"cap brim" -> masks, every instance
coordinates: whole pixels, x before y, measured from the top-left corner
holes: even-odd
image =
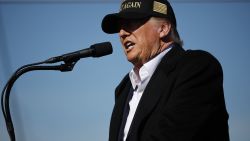
[[[121,12],[119,13],[109,14],[104,17],[102,21],[102,29],[104,32],[109,34],[118,33],[120,29],[120,20],[123,19],[140,19],[144,18],[149,17],[149,15],[145,13],[126,12],[126,13]]]
[[[102,30],[106,33],[110,34],[117,33],[119,29],[118,23],[120,19],[118,15],[120,14],[116,13],[114,14],[109,14],[104,17],[102,21]]]

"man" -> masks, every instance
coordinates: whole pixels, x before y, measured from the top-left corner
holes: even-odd
[[[110,34],[114,33],[118,33],[127,59],[134,66],[130,73],[126,75],[116,89],[115,94],[115,104],[112,115],[110,126],[109,141],[229,141],[228,126],[228,115],[225,105],[223,91],[223,78],[222,69],[218,61],[210,54],[204,51],[197,50],[195,51],[190,50],[186,51],[182,48],[182,43],[176,28],[177,27],[176,20],[173,10],[170,4],[167,0],[126,0],[122,2],[119,13],[110,14],[105,16],[102,22],[102,27],[103,31]]]

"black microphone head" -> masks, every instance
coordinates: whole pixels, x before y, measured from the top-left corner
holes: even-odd
[[[99,57],[107,55],[112,54],[113,51],[112,46],[110,42],[104,42],[102,43],[98,43],[93,45],[92,44],[90,48],[94,50],[93,51],[92,56],[95,57]]]

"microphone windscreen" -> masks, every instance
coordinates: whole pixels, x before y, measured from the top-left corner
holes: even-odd
[[[99,57],[107,55],[112,54],[113,51],[112,46],[110,42],[104,42],[102,43],[98,43],[90,46],[92,47],[89,48],[93,49],[93,53],[92,56],[95,57]]]

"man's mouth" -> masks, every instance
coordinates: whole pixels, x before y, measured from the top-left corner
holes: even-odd
[[[125,48],[129,50],[133,48],[135,44],[136,43],[130,42],[132,41],[127,41],[126,43],[125,41],[125,45],[124,43]]]

